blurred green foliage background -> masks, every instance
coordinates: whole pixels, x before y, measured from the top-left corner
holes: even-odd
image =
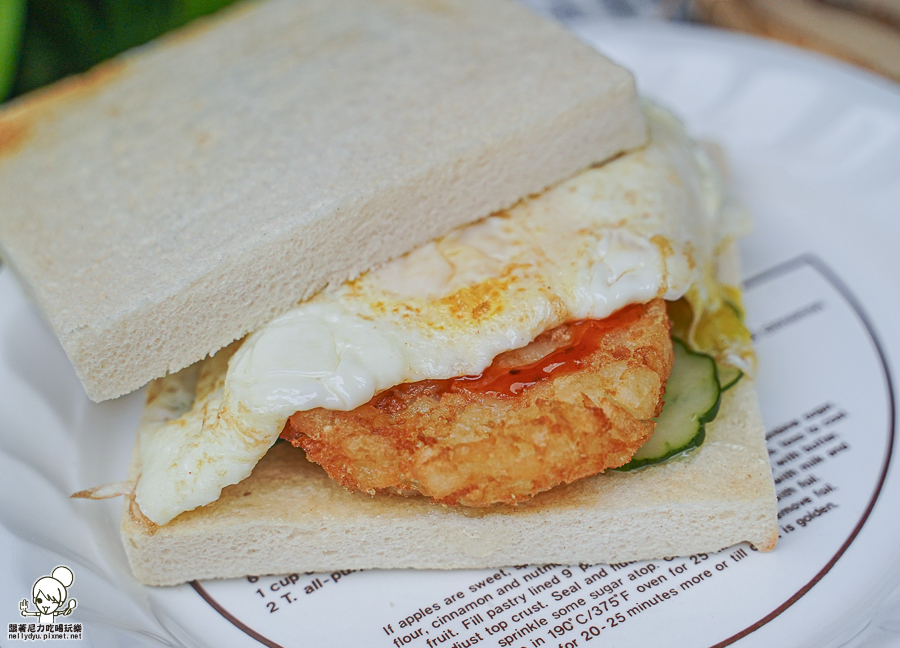
[[[120,52],[148,41],[169,30],[185,24],[193,19],[216,11],[235,0],[0,0],[0,102],[71,74],[81,72]]]

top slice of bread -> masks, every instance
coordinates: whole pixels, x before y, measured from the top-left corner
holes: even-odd
[[[256,328],[329,283],[341,282],[466,222],[486,216],[602,160],[643,143],[647,132],[630,75],[563,31],[508,0],[276,0],[243,5],[219,17],[107,63],[86,74],[13,103],[0,113],[0,252],[49,320],[92,400],[113,398],[190,364]]]

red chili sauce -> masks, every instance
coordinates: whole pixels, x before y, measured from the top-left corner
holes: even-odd
[[[495,361],[480,374],[458,377],[437,382],[445,383],[445,388],[438,391],[481,393],[500,398],[517,396],[524,389],[549,378],[585,369],[586,359],[599,349],[604,337],[613,330],[630,324],[643,314],[643,305],[629,305],[601,320],[591,319],[577,321],[569,324],[571,339],[567,344],[530,364],[517,367],[500,366]]]

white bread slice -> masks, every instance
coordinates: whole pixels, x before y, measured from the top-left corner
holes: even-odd
[[[15,102],[0,112],[0,252],[53,327],[91,399],[101,400],[127,393],[152,379],[187,366],[258,327],[327,284],[345,280],[463,224],[485,216],[646,140],[646,128],[631,76],[564,31],[509,0],[442,0],[441,4],[392,0],[276,0],[248,3],[217,18],[119,58],[84,75]]]
[[[707,428],[707,441],[696,451],[663,464],[628,473],[609,472],[543,493],[526,503],[489,510],[443,507],[420,497],[373,496],[347,491],[330,479],[320,467],[307,461],[303,452],[286,443],[276,444],[243,482],[225,488],[219,501],[182,514],[164,526],[155,525],[142,514],[132,496],[127,497],[121,531],[128,558],[137,580],[149,585],[173,585],[190,580],[343,569],[400,568],[479,568],[531,563],[609,563],[715,551],[746,539],[762,551],[773,549],[777,538],[775,493],[754,386],[746,377],[724,395],[718,416]],[[171,389],[177,378],[168,377],[151,385],[153,393]],[[137,460],[130,470],[134,480],[141,470]]]

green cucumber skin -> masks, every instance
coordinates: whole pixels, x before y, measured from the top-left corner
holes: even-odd
[[[720,390],[723,392],[728,390],[735,386],[744,376],[744,372],[738,369],[731,369],[736,372],[730,381],[724,382],[721,379],[721,373],[717,374],[719,375]],[[726,370],[732,368],[726,367]]]
[[[712,363],[715,381],[718,387],[718,393],[714,404],[705,412],[699,415],[697,422],[697,430],[687,443],[681,445],[664,454],[651,457],[633,459],[622,466],[612,469],[622,472],[627,472],[664,462],[674,456],[682,454],[699,447],[705,439],[705,425],[715,419],[721,404],[723,388],[719,383],[717,367],[711,356],[690,350],[685,343],[677,338],[672,338],[673,344],[680,345],[688,354],[707,357]],[[742,374],[740,374],[727,385],[730,387],[737,383]]]
[[[698,431],[686,445],[675,449],[665,455],[641,459],[633,459],[629,462],[619,467],[611,469],[622,472],[630,472],[635,470],[662,463],[677,455],[686,453],[702,445],[705,439],[705,425],[701,424]]]

